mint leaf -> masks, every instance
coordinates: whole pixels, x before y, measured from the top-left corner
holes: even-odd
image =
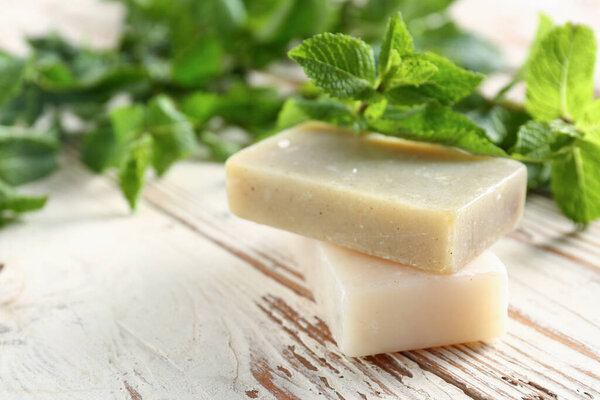
[[[140,194],[145,182],[145,172],[152,158],[152,139],[150,135],[146,134],[134,141],[129,145],[123,161],[120,167],[118,178],[120,187],[132,210],[135,210]]]
[[[0,106],[12,97],[17,94],[21,87],[25,71],[26,64],[24,61],[2,52],[0,52]]]
[[[188,87],[197,87],[203,84],[209,78],[219,75],[222,71],[222,66],[223,50],[218,40],[211,38],[204,38],[204,39],[194,43],[183,51],[175,58],[172,73],[172,77],[175,83]]]
[[[428,78],[427,82],[418,87],[397,87],[387,90],[384,94],[390,101],[399,104],[417,103],[434,99],[444,104],[451,104],[471,94],[480,83],[482,79],[482,75],[462,69],[443,57],[430,53],[423,53],[418,55],[418,59],[423,62],[427,62],[437,68],[437,71]]]
[[[431,53],[423,53],[422,56],[424,60],[429,62],[437,67],[437,71],[431,78],[429,83],[419,88],[424,94],[437,99],[442,103],[447,104],[455,102],[465,97],[473,92],[479,85],[484,77],[480,74],[468,71],[457,66],[447,59],[438,55]]]
[[[7,211],[14,213],[20,213],[37,210],[43,208],[47,200],[47,196],[30,196],[22,194],[2,180],[0,180],[0,217]]]
[[[551,18],[547,14],[543,13],[539,13],[538,20],[538,25],[535,36],[531,45],[528,56],[522,68],[519,72],[520,79],[523,79],[527,69],[535,59],[533,55],[537,55],[542,45],[542,42],[546,37],[555,27],[554,23]]]
[[[395,3],[400,6],[404,14],[408,20],[424,17],[431,14],[440,13],[446,10],[455,0],[430,0],[426,1],[420,0],[400,0]],[[378,1],[380,4],[382,1]]]
[[[414,51],[412,38],[408,31],[400,13],[395,13],[388,21],[386,31],[380,51],[378,63],[378,71],[381,76],[385,75],[390,67],[391,54],[394,49],[400,57],[410,54]]]
[[[349,106],[337,100],[324,97],[321,97],[315,100],[311,100],[300,98],[291,98],[286,101],[278,117],[277,127],[280,129],[285,129],[311,119],[347,126],[353,126],[356,117]]]
[[[220,116],[231,124],[239,126],[247,130],[255,136],[257,136],[272,129],[278,113],[282,105],[282,99],[275,89],[263,87],[252,87],[245,83],[241,82],[237,82],[230,87],[229,91],[219,96],[213,115]]]
[[[461,148],[473,153],[485,155],[505,156],[506,154],[503,150],[493,144],[486,136],[484,131],[464,116],[436,103],[431,103],[423,107],[418,107],[415,111],[405,107],[405,113],[400,115],[400,119],[385,119],[391,116],[386,112],[381,120],[370,121],[371,126],[382,133],[407,139],[437,143]]]
[[[534,189],[541,188],[547,186],[550,181],[551,171],[552,162],[524,162],[527,169],[527,185],[529,189]]]
[[[54,171],[58,165],[57,156],[58,148],[58,144],[55,138],[50,135],[28,130],[24,131],[8,127],[0,127],[0,179],[11,185],[16,185],[32,181],[45,176]]]
[[[82,147],[81,158],[84,163],[93,170],[100,173],[109,167],[119,166],[130,142],[136,139],[142,132],[145,128],[145,110],[144,106],[137,104],[116,108],[109,114],[110,126],[104,124],[96,129],[96,130],[85,135],[83,140]]]
[[[409,21],[427,16],[433,14],[444,12],[445,10],[454,0],[430,0],[426,1],[420,0],[367,0],[362,8],[362,13],[360,16],[362,20],[372,21],[378,23],[393,13],[401,9],[406,20]]]
[[[526,109],[538,120],[551,120],[559,118],[576,121],[593,97],[593,86],[594,66],[596,58],[596,43],[593,31],[589,27],[567,23],[560,27],[555,28],[546,35],[532,54],[526,72]]]
[[[294,48],[288,53],[291,58],[302,66],[307,76],[311,78],[316,85],[326,92],[336,97],[344,98],[365,99],[372,95],[375,78],[375,63],[372,48],[361,40],[342,34],[323,33],[306,40],[300,45]]]
[[[248,0],[244,3],[248,6],[248,24],[255,37],[261,42],[269,41],[286,42],[292,39],[305,37],[330,30],[337,21],[341,4],[327,0]]]
[[[124,143],[125,142],[135,138],[139,132],[143,129],[145,122],[145,110],[143,106],[139,104],[132,105],[121,107],[111,111],[110,116],[111,123],[116,140]]]
[[[206,131],[201,134],[200,138],[202,142],[210,149],[212,158],[217,161],[223,162],[233,154],[240,150],[241,150],[242,146],[240,144],[225,140],[219,135],[209,131]]]
[[[195,138],[195,134],[191,123],[189,122],[184,114],[178,111],[171,99],[163,95],[159,95],[150,101],[147,109],[146,130],[151,134],[154,141],[153,158],[152,162],[155,170],[159,176],[163,175],[174,162],[187,157],[192,154],[196,147]]]
[[[517,139],[517,134],[522,125],[531,119],[528,113],[517,108],[508,107],[500,105],[495,105],[477,93],[466,98],[459,103],[455,105],[454,109],[463,113],[475,123],[484,129],[490,140],[503,149],[509,149],[513,147]]]
[[[310,118],[296,103],[296,99],[290,97],[284,104],[278,115],[277,122],[276,126],[278,130],[283,130],[294,126],[306,121],[310,120]]]
[[[95,172],[100,173],[104,171],[109,167],[118,165],[118,161],[124,149],[124,144],[116,138],[114,133],[110,126],[102,126],[97,129],[85,135],[83,139],[80,158],[82,162]]]
[[[219,95],[209,92],[196,92],[184,98],[181,104],[181,111],[193,120],[195,125],[202,125],[215,115],[218,109],[219,103]]]
[[[557,121],[548,122],[536,121],[529,121],[520,128],[517,135],[517,139],[511,155],[516,158],[528,160],[543,160],[548,161],[562,155],[561,151],[581,135],[571,125]]]
[[[17,95],[8,99],[0,108],[0,124],[5,125],[13,125],[18,124],[28,126],[32,125],[41,116],[44,111],[45,101],[46,94],[38,88],[31,85],[23,85]]]
[[[388,102],[385,98],[379,101],[369,104],[365,110],[364,114],[368,121],[372,121],[380,119],[385,113],[388,106]]]
[[[552,162],[551,185],[555,200],[564,214],[577,223],[586,224],[600,217],[600,156],[600,144],[581,140],[577,140],[572,152],[563,160]]]
[[[585,132],[585,139],[590,141],[594,141],[600,144],[600,100],[595,100],[586,107],[581,116],[576,122],[576,126],[580,129]]]
[[[405,56],[400,63],[392,66],[388,76],[385,80],[385,86],[391,89],[400,86],[418,86],[430,81],[439,69],[436,66],[420,54]]]

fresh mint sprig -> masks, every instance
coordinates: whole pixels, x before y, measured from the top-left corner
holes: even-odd
[[[199,149],[198,156],[222,161],[239,149],[273,132],[284,99],[276,85],[257,87],[251,84],[252,71],[263,71],[270,63],[287,61],[286,51],[293,42],[327,31],[354,33],[374,44],[383,34],[387,17],[402,9],[408,24],[419,32],[416,45],[446,55],[459,64],[482,70],[498,69],[499,49],[475,35],[465,31],[452,21],[448,8],[454,0],[368,0],[359,2],[324,0],[152,0],[142,1],[120,0],[125,10],[123,34],[115,48],[101,51],[75,46],[55,33],[29,40],[30,54],[26,59],[0,52],[0,125],[32,129],[39,121],[52,120],[52,130],[46,134],[54,140],[52,148],[42,146],[43,154],[31,158],[31,146],[15,146],[11,141],[0,141],[0,156],[10,153],[9,157],[0,160],[0,176],[9,164],[22,175],[16,182],[7,177],[7,184],[16,185],[44,176],[56,168],[53,159],[64,142],[80,150],[83,162],[96,172],[117,168],[122,191],[133,209],[146,181],[142,166],[163,175],[172,163]],[[357,130],[365,129],[365,118],[355,120],[353,116],[357,104],[350,100],[340,107],[327,100],[319,103],[320,111],[305,102],[289,100],[285,107],[295,106],[296,117],[317,112],[322,118],[328,114],[337,121],[354,125]],[[407,82],[418,83],[428,79],[435,69],[424,60],[409,61],[407,56],[404,64],[394,72],[389,83],[394,87]],[[74,130],[62,124],[65,111],[81,120],[80,128]],[[114,111],[115,98],[126,99],[131,105]],[[406,76],[413,68],[411,62],[424,68],[420,75]],[[227,135],[230,127],[242,128],[244,135]],[[371,106],[365,115],[373,116],[378,107]],[[196,145],[191,145],[190,130]],[[299,112],[296,106],[308,110]]]
[[[373,49],[362,40],[339,34],[321,34],[307,40],[289,52],[289,57],[301,65],[313,83],[329,95],[327,110],[336,110],[336,112],[319,113],[316,106],[308,107],[309,101],[295,100],[284,107],[285,113],[279,119],[305,117],[354,126],[358,129],[371,129],[388,135],[455,146],[478,154],[505,155],[504,151],[498,147],[486,136],[484,131],[466,117],[452,110],[450,106],[472,92],[482,80],[482,75],[460,68],[445,58],[431,53],[415,51],[412,38],[400,14],[396,14],[389,19],[376,66]],[[291,112],[293,103],[298,111]],[[344,109],[344,119],[338,113]]]
[[[600,145],[596,128],[600,123],[600,114],[598,110],[598,101],[594,102],[594,71],[597,47],[593,31],[588,27],[569,23],[548,29],[548,18],[543,18],[538,41],[533,48],[525,68],[526,96],[525,108],[536,121],[522,126],[518,133],[517,145],[524,143],[537,144],[526,156],[545,162],[550,158],[550,185],[557,203],[564,214],[577,223],[586,224],[600,217]],[[517,146],[514,150],[517,159],[523,151]]]
[[[476,154],[511,157],[527,163],[531,185],[543,185],[549,180],[556,202],[565,215],[577,223],[586,224],[600,217],[600,100],[593,101],[593,77],[597,43],[590,28],[571,24],[555,27],[549,18],[541,15],[539,28],[528,58],[513,80],[491,101],[473,93],[482,79],[481,75],[460,68],[444,57],[432,53],[415,51],[412,38],[399,13],[391,17],[384,35],[377,63],[368,44],[358,39],[343,35],[320,34],[309,39],[290,51],[289,56],[301,65],[312,82],[325,93],[325,97],[314,100],[296,98],[287,102],[278,120],[281,128],[310,118],[353,127],[358,132],[369,130],[413,140],[431,142],[457,147]],[[524,79],[527,86],[525,105],[506,102],[503,95],[517,82]]]

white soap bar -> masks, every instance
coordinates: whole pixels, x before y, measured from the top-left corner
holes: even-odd
[[[464,268],[451,275],[438,275],[315,240],[302,238],[299,247],[300,262],[305,265],[307,279],[324,317],[341,351],[348,356],[362,356],[386,352],[401,351],[493,339],[504,334],[507,315],[507,276],[505,266],[492,252],[486,251]]]

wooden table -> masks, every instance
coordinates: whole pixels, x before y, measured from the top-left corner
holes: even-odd
[[[600,399],[600,223],[578,233],[559,213],[550,198],[530,196],[521,226],[494,246],[494,250],[507,265],[510,277],[509,333],[497,343],[463,345],[353,359],[341,356],[289,250],[290,234],[233,218],[226,208],[223,166],[189,161],[175,167],[164,180],[151,182],[137,213],[131,217],[113,178],[93,175],[73,160],[65,160],[62,170],[48,180],[30,186],[28,190],[52,195],[46,208],[0,230],[0,400],[81,399],[236,399],[240,398],[323,399]],[[600,25],[595,1],[506,0],[502,2],[462,0],[454,12],[466,25],[479,29],[504,42],[512,62],[520,62],[535,22],[535,10],[544,8],[560,20],[570,18]],[[82,37],[68,26],[95,33],[86,37],[97,38],[115,31],[115,22],[91,23],[107,12],[91,8],[92,0],[75,4],[58,0],[0,0],[0,46],[19,49],[17,30],[30,31],[54,21],[70,38]]]
[[[496,244],[493,249],[508,266],[510,278],[509,333],[498,343],[462,345],[352,359],[340,354],[290,252],[290,234],[237,219],[228,212],[224,189],[224,173],[222,165],[188,162],[175,167],[164,180],[151,182],[137,213],[131,217],[112,177],[95,176],[76,163],[67,160],[68,166],[48,180],[31,186],[31,191],[49,193],[52,197],[45,210],[0,230],[0,261],[4,266],[0,280],[0,399],[231,399],[244,398],[313,399],[377,399],[408,398],[431,399],[491,398],[540,399],[600,398],[600,224],[594,224],[584,232],[575,232],[548,198],[530,195],[524,218],[517,230]]]

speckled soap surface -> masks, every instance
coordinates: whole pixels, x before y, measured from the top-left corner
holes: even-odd
[[[355,136],[351,132],[320,123],[310,122],[283,132],[248,148],[231,157],[226,164],[228,200],[231,211],[240,217],[318,239],[329,241],[358,251],[436,272],[451,273],[462,267],[516,225],[522,213],[526,189],[526,169],[521,163],[507,159],[473,156],[457,150],[372,135]]]

